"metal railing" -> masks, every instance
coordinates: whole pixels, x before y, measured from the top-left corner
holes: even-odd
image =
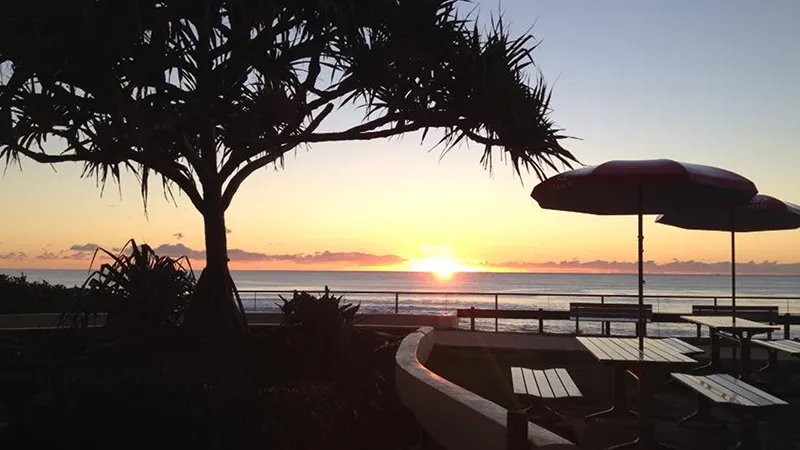
[[[629,303],[638,299],[637,294],[587,293],[442,291],[347,290],[330,290],[331,294],[361,298],[378,295],[381,299],[372,299],[375,305],[380,305],[380,312],[400,314],[401,305],[413,303],[421,308],[406,307],[410,314],[430,312],[455,312],[459,318],[470,318],[472,329],[476,318],[494,319],[494,330],[499,331],[499,319],[518,319],[535,320],[539,322],[539,331],[543,332],[545,320],[569,320],[567,300],[582,301],[593,300],[602,304],[611,301]],[[800,324],[800,315],[792,315],[790,311],[793,303],[800,301],[800,296],[757,296],[743,295],[736,297],[738,304],[743,305],[757,303],[778,306],[783,309],[777,323],[783,325],[785,337],[791,335],[790,325]],[[659,295],[649,294],[644,296],[645,302],[671,309],[675,299],[681,301],[682,305],[701,304],[724,306],[730,304],[731,297],[718,295]],[[240,295],[245,305],[252,305],[252,311],[257,312],[259,302],[277,302],[278,295],[291,296],[294,290],[239,290]],[[656,323],[684,323],[679,315],[691,314],[691,308],[683,310],[661,311],[655,308],[652,321]],[[539,300],[559,299],[562,308],[544,308],[534,304],[514,303],[510,309],[502,300],[509,298]],[[421,309],[427,302],[421,298],[436,299],[445,299],[445,304]],[[312,294],[322,294],[324,290],[304,290]],[[459,306],[451,308],[448,304],[448,297],[453,304]]]

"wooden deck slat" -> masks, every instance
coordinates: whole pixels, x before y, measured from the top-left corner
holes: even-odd
[[[663,339],[649,339],[646,343],[646,345],[650,345],[655,348],[662,352],[666,352],[671,354],[676,353],[685,354],[681,351],[682,348],[671,344]]]
[[[739,404],[745,406],[758,406],[744,397],[739,397],[728,389],[704,377],[685,374],[672,374],[673,377],[702,395],[717,403]]]
[[[701,348],[690,344],[678,338],[666,338],[662,339],[663,342],[676,348],[683,354],[701,354],[705,351]]]
[[[512,385],[514,394],[527,394],[526,384],[523,378],[522,368],[518,367],[511,367]]]
[[[737,379],[727,374],[716,374],[704,376],[696,376],[687,374],[673,373],[672,377],[715,402],[748,407],[762,407],[782,405],[787,405],[787,402],[743,381]]]
[[[532,370],[528,368],[523,368],[522,372],[526,387],[529,395],[537,396],[537,397],[541,396],[540,390],[538,387]]]
[[[558,375],[554,369],[547,369],[543,371],[546,377],[550,387],[553,393],[556,398],[568,397],[569,395],[567,391],[564,387]]]
[[[676,348],[663,343],[658,339],[651,339],[659,344],[656,347],[657,351],[668,361],[673,362],[695,362],[694,360],[678,350]]]
[[[704,383],[715,386],[716,389],[726,392],[726,395],[730,396],[730,400],[729,403],[738,404],[744,406],[765,406],[769,404],[769,402],[767,402],[759,396],[750,395],[750,391],[742,390],[734,384],[728,382],[727,378],[719,378],[712,375],[701,377]]]
[[[554,394],[547,381],[547,379],[543,371],[537,370],[532,372],[533,373],[540,391],[541,397],[544,398],[554,398]]]
[[[614,338],[607,338],[600,340],[596,340],[607,346],[611,349],[619,356],[615,359],[621,360],[628,361],[637,361],[641,360],[638,354],[633,353],[627,348],[618,344]]]
[[[639,350],[638,343],[638,339],[622,338],[611,338],[616,345],[625,350],[628,354],[633,356],[633,360],[638,361],[663,362],[668,361],[663,356],[653,350],[652,346],[648,346],[645,340],[642,352]]]
[[[725,384],[732,390],[734,390],[754,402],[765,402],[763,406],[772,405],[788,404],[785,401],[772,395],[749,384],[726,374],[714,374],[707,377],[713,379],[720,384]]]
[[[660,361],[665,362],[672,361],[677,353],[674,349],[666,348],[661,346],[656,339],[649,339],[645,338],[644,345],[645,351],[649,353],[656,361]],[[638,351],[638,342],[635,347]]]
[[[579,337],[577,340],[587,347],[599,360],[604,361],[608,361],[621,358],[616,352],[611,349],[609,349],[607,345],[600,346],[594,339],[590,338]]]
[[[574,382],[566,369],[561,368],[554,369],[562,383],[567,392],[570,397],[582,397],[582,393]]]

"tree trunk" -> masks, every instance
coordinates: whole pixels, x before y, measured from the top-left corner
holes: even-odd
[[[206,204],[203,212],[205,235],[206,265],[199,278],[194,296],[187,310],[184,323],[187,330],[193,334],[213,337],[236,336],[246,333],[247,327],[244,312],[236,301],[238,297],[228,268],[227,245],[227,237],[224,213],[220,196],[213,196],[217,199],[206,198]]]

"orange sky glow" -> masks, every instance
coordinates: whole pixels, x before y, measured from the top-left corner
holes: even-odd
[[[562,143],[587,166],[609,160],[666,158],[726,168],[750,178],[762,192],[800,205],[800,184],[797,179],[800,105],[800,57],[800,30],[795,23],[800,2],[785,2],[766,8],[754,2],[721,7],[711,2],[684,2],[679,8],[668,2],[587,2],[577,9],[565,1],[508,0],[501,3],[514,35],[524,32],[535,22],[534,34],[543,40],[532,56],[553,89],[551,119],[575,138]],[[636,271],[636,217],[602,217],[541,209],[529,194],[539,180],[532,174],[514,175],[509,164],[496,157],[492,174],[479,165],[484,148],[475,144],[457,147],[445,156],[430,148],[442,135],[432,130],[422,145],[420,132],[394,139],[314,145],[286,154],[284,169],[267,168],[252,174],[239,190],[226,214],[230,263],[232,269],[297,270],[394,270],[434,272],[444,277],[456,271],[480,271],[632,273]],[[0,179],[0,269],[57,268],[87,269],[95,247],[120,248],[131,238],[150,245],[163,255],[189,255],[195,268],[203,267],[204,245],[202,218],[185,196],[165,201],[158,179],[152,179],[147,215],[143,210],[139,187],[133,175],[123,173],[121,186],[107,185],[102,195],[94,179],[81,179],[81,166],[70,163],[53,167],[24,160],[21,168],[11,164]],[[720,232],[686,231],[654,223],[655,215],[644,217],[646,273],[730,273],[730,235]],[[800,276],[800,230],[741,234],[737,236],[738,273]],[[359,122],[363,111],[342,108],[323,126],[332,129]],[[484,16],[499,9],[496,1],[484,0],[477,5]],[[743,71],[741,61],[755,62]],[[758,78],[758,89],[747,89]]]

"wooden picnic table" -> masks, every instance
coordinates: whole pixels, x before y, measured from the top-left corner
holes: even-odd
[[[643,350],[639,350],[639,338],[587,337],[576,338],[600,362],[614,368],[614,403],[611,408],[586,416],[587,420],[610,414],[631,414],[626,405],[625,390],[625,377],[627,372],[639,379],[638,417],[639,425],[639,437],[634,441],[610,447],[612,449],[638,447],[646,449],[661,448],[670,448],[654,440],[653,395],[655,381],[663,374],[671,372],[678,367],[698,363],[694,359],[678,352],[674,347],[658,339],[645,338]]]
[[[738,341],[741,351],[739,374],[739,379],[748,379],[750,372],[751,350],[751,340],[754,335],[768,333],[778,329],[778,326],[730,316],[713,316],[685,315],[680,319],[696,324],[709,327],[709,333],[711,345],[711,359],[710,363],[698,369],[715,368],[719,366],[720,354],[720,333],[727,333],[731,335]]]

